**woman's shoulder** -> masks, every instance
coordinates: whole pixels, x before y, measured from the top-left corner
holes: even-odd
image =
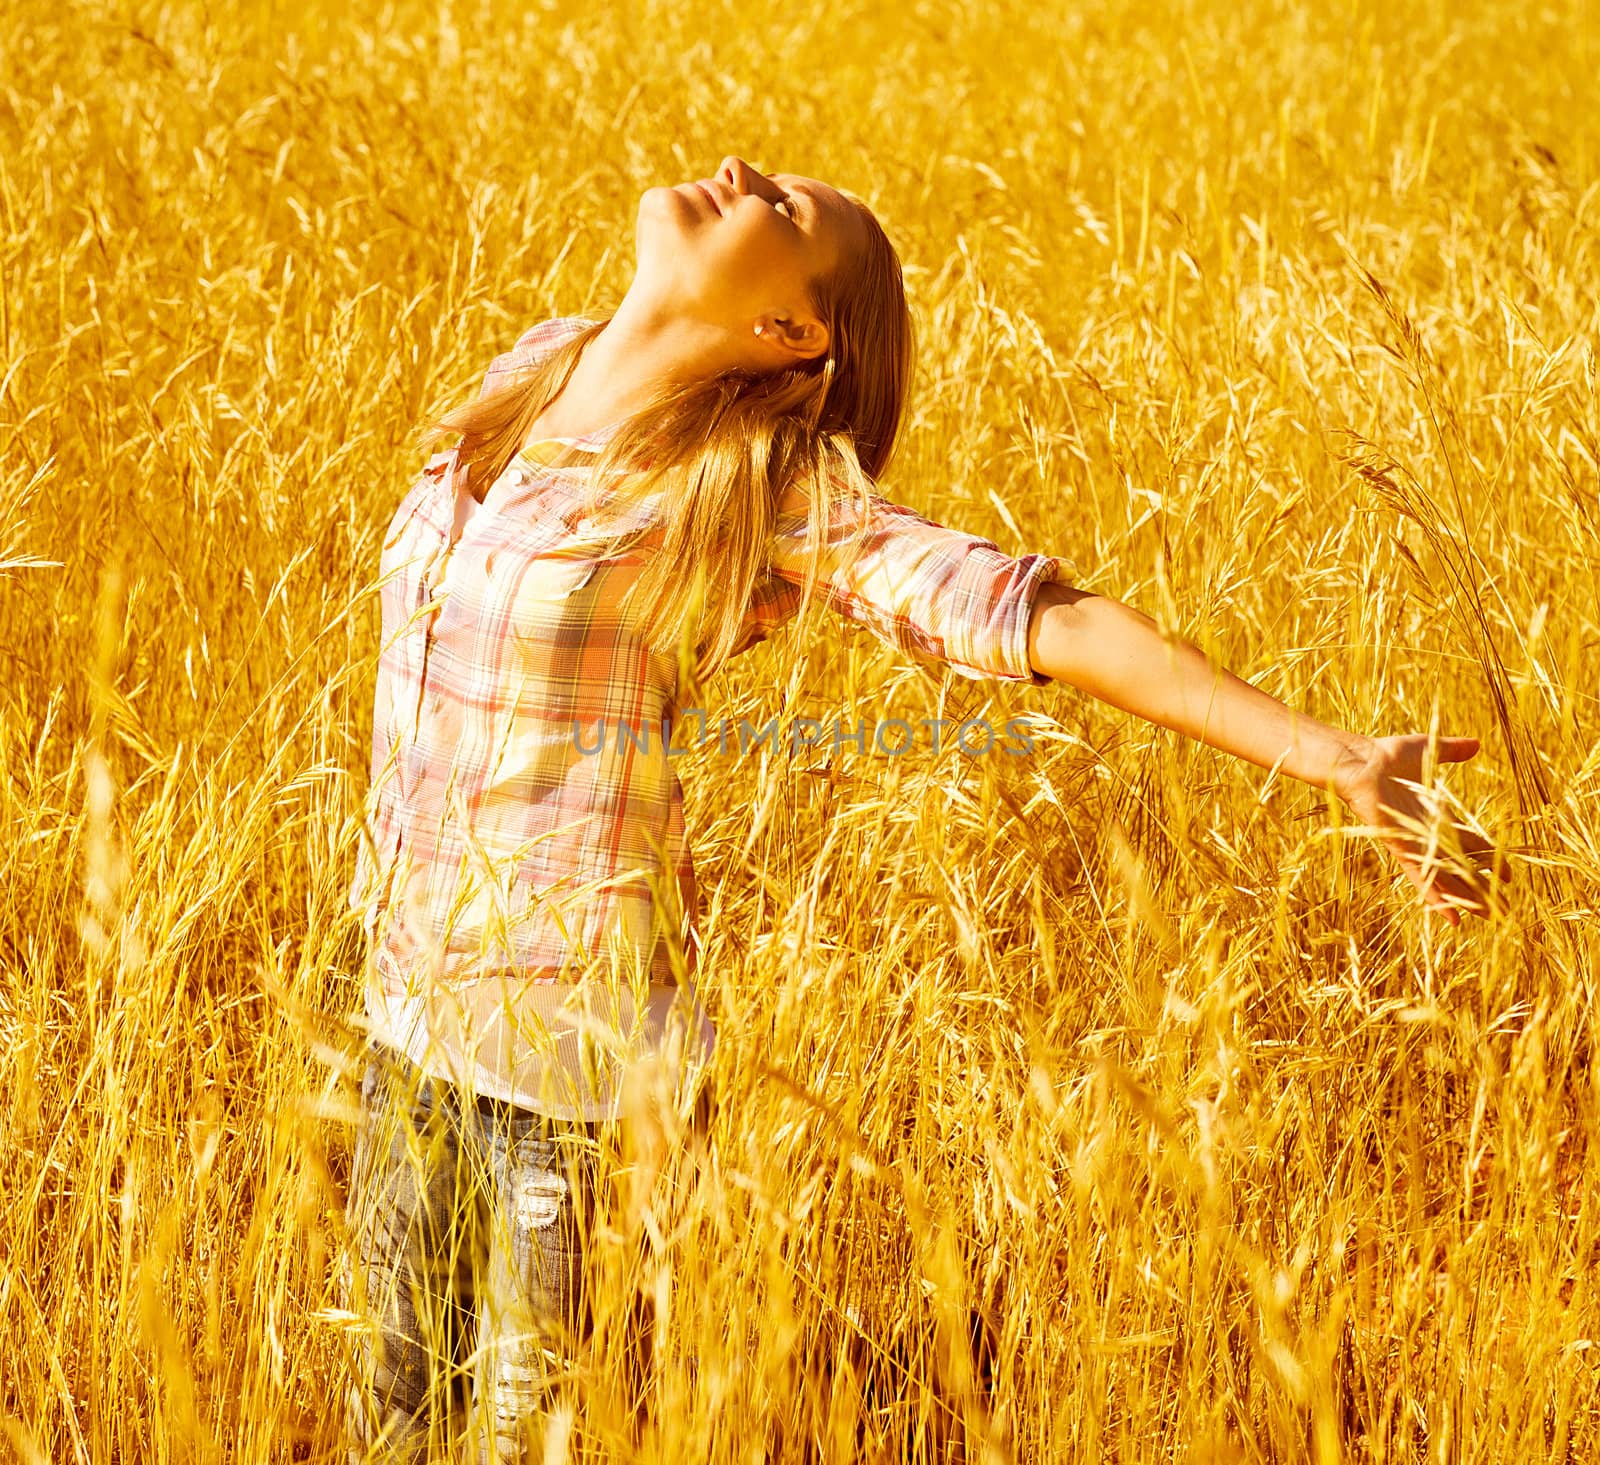
[[[486,393],[494,389],[505,377],[535,365],[546,356],[577,335],[599,323],[599,319],[583,316],[554,316],[541,321],[525,330],[519,337],[511,350],[495,356],[487,368],[482,390]]]
[[[587,329],[599,323],[598,318],[573,315],[552,316],[528,328],[519,338],[515,349],[525,349],[531,351],[551,350]]]

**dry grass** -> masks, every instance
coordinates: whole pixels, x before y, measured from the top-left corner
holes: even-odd
[[[354,1091],[356,939],[343,903],[367,767],[378,536],[418,464],[413,427],[535,319],[609,304],[626,284],[638,192],[710,171],[727,151],[861,191],[903,249],[925,342],[911,445],[887,491],[944,521],[1071,558],[1087,585],[1140,604],[1288,702],[1350,728],[1482,734],[1486,750],[1451,785],[1520,858],[1508,910],[1449,933],[1322,799],[1064,691],[926,679],[856,634],[758,647],[714,691],[728,717],[1038,713],[1047,730],[1030,759],[843,756],[835,763],[684,759],[708,924],[720,1111],[698,1168],[669,1141],[658,1181],[629,1192],[606,1275],[670,1304],[645,1460],[891,1459],[961,1433],[989,1460],[1588,1460],[1600,1454],[1595,894],[1600,876],[1600,588],[1595,31],[1586,7],[1354,5],[827,6],[784,14],[677,5],[10,3],[0,80],[0,569],[4,569],[0,813],[0,1438],[22,1461],[334,1460],[344,1327],[335,1286]],[[627,1456],[616,1417],[583,1407],[547,1452]],[[966,1338],[974,1314],[993,1331],[984,1390]],[[643,1274],[612,1264],[647,1236]]]

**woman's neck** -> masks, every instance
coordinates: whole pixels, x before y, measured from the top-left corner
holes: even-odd
[[[560,430],[552,435],[582,436],[646,409],[659,393],[678,384],[715,377],[734,363],[724,329],[653,304],[630,288],[613,317],[586,347],[565,388],[546,415],[556,422],[578,425]]]

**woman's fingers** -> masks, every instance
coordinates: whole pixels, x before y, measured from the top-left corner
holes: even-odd
[[[1401,861],[1408,877],[1421,893],[1428,908],[1437,911],[1452,927],[1459,926],[1459,914],[1443,891],[1437,878],[1430,880],[1413,860],[1408,858]]]
[[[1452,762],[1464,761],[1476,755],[1482,745],[1477,737],[1450,737],[1439,739],[1436,748],[1438,758],[1443,761]]]
[[[1468,883],[1457,878],[1452,878],[1438,883],[1442,899],[1448,900],[1453,906],[1464,909],[1479,916],[1488,914],[1487,904],[1481,892]]]
[[[1509,860],[1496,849],[1493,843],[1474,830],[1462,825],[1456,825],[1456,832],[1462,853],[1473,873],[1481,880],[1486,880],[1492,875],[1502,882],[1510,880]]]
[[[1417,876],[1413,875],[1414,881],[1422,891],[1427,905],[1441,914],[1452,927],[1459,926],[1461,909],[1480,916],[1488,913],[1479,901],[1458,892],[1447,891],[1438,879],[1427,885]]]
[[[1446,888],[1471,900],[1474,909],[1486,906],[1491,873],[1502,883],[1511,879],[1509,858],[1473,826],[1451,819],[1433,825],[1420,791],[1402,783],[1388,801],[1380,802],[1380,816],[1387,827],[1387,838],[1396,854],[1416,861],[1416,882],[1425,889],[1424,861]],[[1476,739],[1465,739],[1458,742],[1471,743]]]
[[[1434,871],[1430,877],[1414,869],[1411,876],[1430,903],[1443,909],[1464,908],[1475,914],[1485,914],[1487,909],[1482,897],[1465,882],[1458,877]]]
[[[1487,894],[1480,875],[1475,871],[1470,874],[1441,861],[1425,859],[1414,836],[1400,834],[1391,837],[1389,843],[1409,878],[1422,894],[1429,905],[1443,912],[1453,927],[1459,924],[1458,908],[1473,914],[1485,915],[1489,913]]]
[[[1490,891],[1510,878],[1509,858],[1471,822],[1448,812],[1449,794],[1434,786],[1429,763],[1463,763],[1482,749],[1479,738],[1409,736],[1380,740],[1361,777],[1348,780],[1342,795],[1368,826],[1365,832],[1379,837],[1400,862],[1410,882],[1420,891],[1427,906],[1440,912],[1453,928],[1459,925],[1462,911],[1483,916],[1491,914]]]
[[[1509,859],[1495,848],[1494,844],[1471,831],[1461,830],[1461,841],[1463,852],[1468,856],[1477,872],[1485,878],[1492,875],[1502,882],[1510,881],[1511,872]]]

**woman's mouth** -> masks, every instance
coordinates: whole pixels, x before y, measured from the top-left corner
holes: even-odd
[[[709,202],[712,207],[720,216],[722,211],[716,200],[715,196],[703,185],[696,181],[693,186],[699,190]]]

